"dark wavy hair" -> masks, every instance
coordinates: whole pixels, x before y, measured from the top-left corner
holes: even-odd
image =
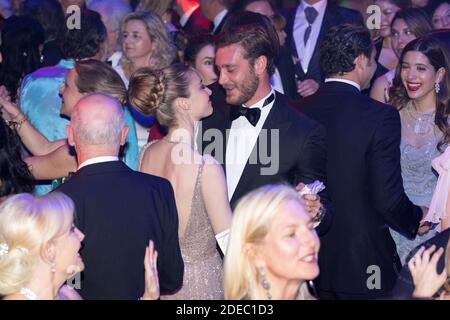
[[[273,74],[275,70],[275,62],[278,57],[280,49],[278,36],[275,29],[272,24],[270,19],[258,13],[243,11],[235,14],[228,18],[224,26],[224,31],[218,37],[216,43],[217,48],[228,46],[234,44],[238,44],[242,46],[245,52],[245,59],[249,60],[251,66],[258,57],[263,56],[267,57],[267,66],[266,70],[269,75]]]
[[[184,61],[190,65],[190,66],[194,67],[196,58],[198,54],[202,49],[208,45],[216,46],[213,35],[205,33],[200,33],[198,34],[194,34],[189,37],[184,53]]]
[[[400,19],[404,20],[406,24],[410,30],[417,38],[422,37],[429,34],[433,29],[430,18],[428,16],[422,9],[416,8],[406,8],[408,9],[403,9],[397,12],[394,17],[391,24],[391,29],[393,24],[396,20]]]
[[[320,62],[323,72],[326,77],[337,74],[342,75],[347,72],[351,72],[355,67],[354,61],[358,56],[363,55],[370,59],[372,51],[374,48],[369,31],[363,27],[350,24],[343,24],[332,28],[328,31],[321,44],[320,49]]]
[[[22,160],[20,147],[21,143],[17,133],[6,124],[2,117],[0,117],[0,197],[8,196],[8,195],[25,192],[31,192],[34,184],[34,180],[25,162]]]
[[[81,18],[80,29],[71,29],[67,28],[67,22],[64,26],[65,32],[63,38],[63,54],[65,58],[77,60],[94,57],[99,52],[101,43],[104,43],[107,37],[107,33],[106,28],[102,21],[99,13],[88,9],[83,9],[81,12]],[[67,19],[72,18],[69,15]]]
[[[415,39],[404,48],[399,60],[392,86],[389,91],[390,101],[388,102],[400,110],[404,108],[410,100],[401,78],[401,70],[405,55],[410,51],[416,51],[420,52],[426,56],[430,63],[436,71],[443,67],[446,70],[444,79],[440,84],[440,91],[437,95],[436,107],[435,124],[443,134],[443,137],[437,146],[438,151],[443,152],[443,148],[450,140],[450,128],[448,123],[450,112],[450,99],[449,95],[450,83],[450,77],[449,73],[450,67],[450,60],[449,53],[444,43],[431,35],[424,37]]]
[[[60,41],[62,37],[62,32],[65,20],[62,6],[58,0],[26,0],[22,3],[21,10],[21,14],[30,16],[37,20],[41,25],[45,32],[45,42],[56,41]]]
[[[38,22],[33,18],[26,16],[13,16],[7,19],[1,34],[1,45],[0,49],[3,60],[0,69],[0,85],[4,85],[10,93],[13,100],[15,100],[17,91],[23,76],[36,70],[41,66],[41,56],[39,48],[44,42],[44,31]]]

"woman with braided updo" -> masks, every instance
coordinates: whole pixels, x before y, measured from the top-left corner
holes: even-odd
[[[222,262],[216,247],[215,234],[218,238],[227,233],[231,222],[231,211],[228,200],[225,178],[221,166],[212,157],[200,155],[195,149],[195,127],[198,121],[212,113],[212,108],[209,100],[210,90],[204,86],[198,73],[193,69],[183,65],[175,65],[159,70],[141,69],[134,73],[130,81],[128,96],[130,104],[145,114],[155,114],[159,123],[167,128],[168,134],[160,140],[152,141],[143,148],[140,161],[140,171],[168,179],[173,185],[179,218],[179,240],[185,268],[182,288],[173,295],[161,297],[167,299],[223,299],[222,276]]]

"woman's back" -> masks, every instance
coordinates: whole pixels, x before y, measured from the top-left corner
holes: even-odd
[[[140,167],[141,171],[166,178],[170,181],[174,190],[179,219],[179,233],[180,245],[185,266],[185,272],[182,289],[174,295],[166,296],[167,299],[223,299],[222,280],[222,261],[216,248],[215,233],[206,208],[202,190],[205,188],[203,184],[203,170],[208,166],[202,156],[195,151],[187,144],[177,144],[161,140],[144,147]]]

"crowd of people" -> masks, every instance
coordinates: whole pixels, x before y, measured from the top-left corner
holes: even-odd
[[[264,0],[2,0],[0,6],[0,297],[6,300],[77,300],[81,299],[168,300],[285,300],[450,299],[450,16],[449,0],[381,0],[355,1],[319,0],[282,1]],[[377,28],[370,28],[365,5],[378,5]]]

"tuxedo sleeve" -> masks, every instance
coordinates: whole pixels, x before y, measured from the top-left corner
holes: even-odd
[[[161,198],[159,212],[162,223],[162,231],[163,231],[161,248],[158,252],[157,270],[158,269],[161,294],[165,293],[168,294],[172,293],[182,285],[183,279],[184,266],[179,245],[178,230],[178,216],[173,189],[169,182],[165,181],[162,185],[160,192],[161,192]]]
[[[326,214],[316,230],[319,236],[324,235],[330,228],[332,221],[332,206],[327,189],[326,170],[327,166],[327,152],[325,140],[326,134],[325,127],[317,123],[310,131],[299,154],[297,166],[297,183],[301,182],[306,184],[314,182],[316,180],[323,182],[326,187],[319,195],[321,198],[321,202],[326,209]]]
[[[420,207],[414,205],[408,198],[404,191],[403,182],[401,175],[400,158],[400,148],[401,130],[400,117],[398,111],[393,108],[389,108],[375,132],[368,158],[370,185],[370,193],[372,196],[372,202],[377,211],[383,215],[389,226],[409,238],[413,238],[416,236],[422,215],[422,211]]]

